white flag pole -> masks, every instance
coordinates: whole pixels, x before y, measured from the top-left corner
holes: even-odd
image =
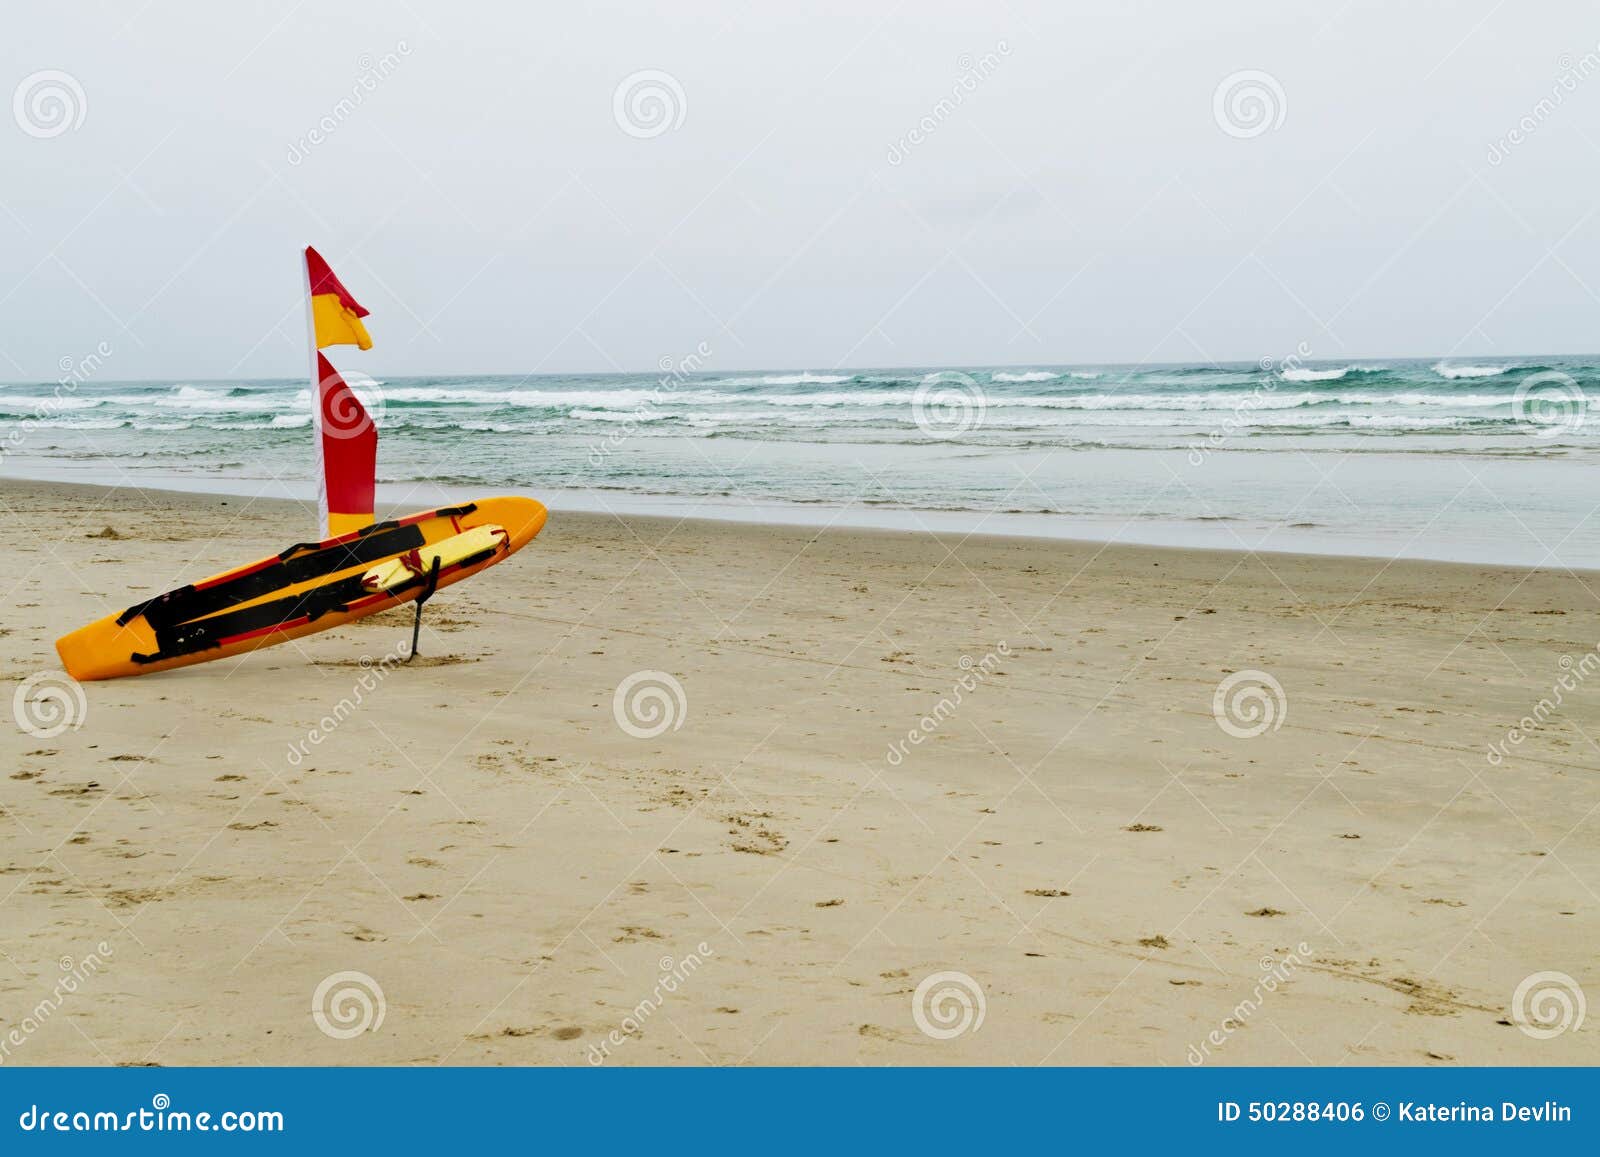
[[[322,431],[322,384],[320,379],[311,282],[308,255],[301,251],[302,274],[305,296],[309,354],[310,397],[312,414],[311,426],[315,450],[315,468],[318,502],[316,539],[320,540],[331,536],[328,513],[328,505]]]

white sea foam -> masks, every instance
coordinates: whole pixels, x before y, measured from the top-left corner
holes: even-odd
[[[815,374],[808,371],[791,374],[784,374],[718,379],[710,384],[733,385],[790,385],[813,384],[838,384],[850,381],[855,375]]]
[[[1471,365],[1455,366],[1448,365],[1441,361],[1432,367],[1434,372],[1445,378],[1453,380],[1467,378],[1484,378],[1498,376],[1516,367],[1508,366]]]
[[[1348,424],[1354,428],[1381,428],[1403,430],[1418,430],[1452,428],[1463,425],[1466,420],[1459,417],[1441,416],[1435,417],[1412,415],[1375,414],[1357,414],[1348,416]]]
[[[1515,399],[1507,395],[1473,394],[1454,395],[1450,394],[1400,393],[1368,399],[1357,396],[1353,398],[1341,396],[1339,401],[1355,404],[1370,400],[1373,404],[1385,404],[1403,406],[1445,406],[1467,408],[1480,408],[1500,406],[1510,407]]]
[[[674,390],[658,387],[578,390],[522,389],[490,389],[466,387],[397,387],[382,391],[386,403],[502,405],[523,408],[558,408],[575,407],[636,409],[642,406],[661,404],[690,404],[720,401],[741,396],[713,390]]]
[[[309,405],[309,391],[303,389],[293,394],[287,391],[267,392],[230,396],[227,389],[202,389],[191,386],[179,386],[163,393],[129,394],[110,394],[97,399],[78,399],[93,404],[103,403],[137,410],[152,407],[196,412],[237,413],[264,412]]]
[[[803,372],[798,374],[769,376],[762,379],[763,384],[785,385],[796,384],[836,384],[850,381],[853,375],[847,374],[841,375],[814,374],[807,372]]]
[[[996,372],[991,375],[991,381],[998,382],[1017,383],[1050,381],[1059,379],[1062,375],[1056,372],[1040,371],[1028,371],[1022,373]]]
[[[463,388],[406,387],[384,390],[385,402],[431,406],[446,411],[461,408],[551,411],[551,420],[564,416],[589,421],[649,420],[710,410],[747,416],[765,411],[806,412],[850,418],[878,416],[896,421],[917,396],[911,388],[828,390],[798,393],[768,393],[702,389],[671,392],[625,388],[610,390],[490,390]],[[1104,391],[1081,393],[1007,395],[998,391],[986,399],[990,410],[1167,411],[1174,413],[1253,411],[1337,406],[1482,408],[1511,405],[1511,394],[1351,390],[1335,393],[1258,387],[1251,389]],[[304,391],[235,396],[120,395],[65,399],[64,409],[125,408],[135,415],[179,411],[184,416],[291,417],[302,421],[309,413],[309,393]],[[22,396],[0,400],[0,411],[27,412],[51,399]],[[530,422],[544,420],[532,412]]]
[[[658,408],[643,408],[636,411],[621,409],[585,409],[580,408],[571,410],[568,416],[574,420],[609,422],[649,422],[667,420],[674,416]]]
[[[102,399],[67,395],[58,398],[51,396],[0,396],[0,412],[31,415],[37,412],[48,414],[56,411],[90,409],[102,404]]]
[[[107,430],[121,428],[125,423],[125,419],[69,419],[58,422],[51,423],[52,428],[82,431],[89,430]]]
[[[1322,370],[1303,367],[1292,367],[1282,371],[1281,375],[1284,380],[1291,382],[1312,382],[1338,380],[1344,378],[1350,371],[1352,367]]]

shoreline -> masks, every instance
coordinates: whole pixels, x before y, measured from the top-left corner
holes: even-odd
[[[1022,540],[1102,547],[1118,547],[1353,560],[1404,561],[1600,574],[1600,566],[1531,559],[1495,537],[1476,543],[1416,543],[1416,536],[1399,530],[1388,537],[1345,537],[1331,527],[1257,526],[1221,517],[1195,520],[1095,518],[1034,512],[963,510],[702,498],[614,491],[379,482],[376,502],[391,513],[408,513],[495,493],[539,498],[555,517],[568,514],[816,530],[845,530],[978,539]],[[151,486],[134,476],[121,484],[104,480],[102,464],[91,481],[74,478],[75,470],[46,470],[6,477],[12,483],[80,487],[88,491],[127,489],[166,495],[217,496],[300,506],[310,512],[316,498],[313,482],[172,474],[154,475]]]

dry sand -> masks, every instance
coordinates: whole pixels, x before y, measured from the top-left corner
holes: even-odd
[[[0,743],[0,1061],[9,1064],[414,1063],[587,1064],[605,1042],[611,1063],[1061,1064],[1310,1063],[1597,1063],[1600,1023],[1539,1040],[1509,1022],[1515,989],[1530,974],[1559,970],[1600,996],[1595,948],[1600,907],[1600,671],[1496,765],[1485,754],[1600,642],[1600,575],[1430,564],[612,518],[558,513],[530,549],[430,603],[418,665],[364,670],[409,639],[408,611],[249,656],[151,677],[88,685],[80,727],[43,739],[6,726]],[[54,637],[110,610],[307,538],[308,515],[294,504],[8,482],[0,490],[7,597],[0,644],[8,686],[56,666]],[[1251,669],[1280,681],[1288,708],[1262,736],[1230,736],[1212,714],[1218,681]],[[617,686],[638,671],[664,671],[681,683],[687,706],[661,735],[634,738],[612,714]],[[318,986],[351,971],[382,989],[383,1021],[345,1040],[321,1031],[311,1012]],[[937,972],[965,973],[984,1018],[948,1040],[918,1028],[913,990]],[[888,754],[927,715],[929,735]],[[933,1012],[962,1015],[952,990]]]

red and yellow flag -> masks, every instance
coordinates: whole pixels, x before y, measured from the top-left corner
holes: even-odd
[[[305,254],[311,297],[315,345],[318,350],[337,345],[355,345],[364,350],[371,349],[372,342],[361,319],[370,312],[360,305],[343,285],[314,247],[306,247]]]
[[[375,504],[375,473],[378,436],[375,425],[359,398],[320,352],[316,356],[319,377],[318,386],[319,410],[316,426],[323,472],[321,502],[327,534],[334,538],[372,523]]]
[[[324,536],[338,537],[371,524],[374,518],[377,429],[361,400],[320,351],[334,345],[355,345],[365,351],[373,345],[362,320],[369,312],[357,302],[314,248],[307,247],[304,253],[309,291],[313,350],[312,400],[319,480],[319,519]]]

